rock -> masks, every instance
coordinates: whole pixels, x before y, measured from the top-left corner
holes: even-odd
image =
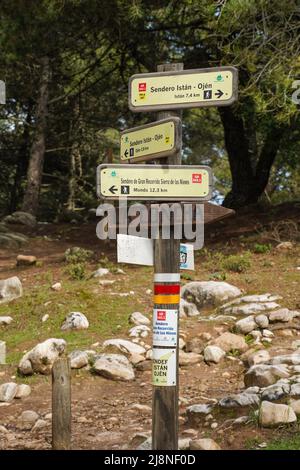
[[[217,422],[213,422],[210,427],[212,428],[210,429],[216,429],[218,427],[218,423]]]
[[[190,445],[191,438],[179,438],[178,441],[178,449],[182,451],[183,450],[188,450]]]
[[[131,314],[130,318],[130,322],[136,325],[150,325],[151,322],[150,321],[146,316],[139,312],[135,312]]]
[[[297,400],[292,400],[290,401],[290,405],[293,410],[298,417],[300,414],[300,399]]]
[[[202,353],[204,348],[204,344],[203,340],[197,337],[196,337],[192,339],[188,341],[187,340],[186,346],[185,348],[186,352],[193,352],[199,354],[201,354]]]
[[[17,384],[12,382],[8,383],[5,383],[1,385],[0,386],[0,402],[11,402],[14,398],[17,392]]]
[[[228,332],[226,332],[222,334],[215,340],[214,339],[214,344],[224,350],[226,353],[232,350],[236,350],[240,352],[245,352],[248,348],[248,346],[246,342],[244,337]]]
[[[24,355],[19,364],[18,368],[19,372],[23,375],[30,375],[34,373],[49,374],[51,373],[52,366],[54,362],[64,351],[66,347],[66,342],[62,339],[51,338],[39,344],[34,347],[34,348]]]
[[[17,211],[7,216],[2,220],[7,224],[17,224],[24,225],[28,227],[33,228],[36,226],[36,219],[32,214],[25,212],[21,211]]]
[[[276,247],[276,250],[281,251],[285,251],[294,249],[293,248],[293,243],[289,241],[285,242],[283,242],[279,243]]]
[[[181,350],[185,348],[186,344],[182,337],[179,337],[178,344],[179,349],[181,349]]]
[[[288,384],[279,384],[278,382],[268,387],[264,388],[261,395],[261,399],[264,400],[271,401],[275,401],[289,395],[290,391],[290,385]]]
[[[16,276],[3,280],[0,281],[0,304],[3,303],[9,302],[22,296],[23,293],[22,286],[20,279]]]
[[[70,360],[70,365],[71,369],[79,369],[84,367],[88,365],[89,363],[89,356],[87,352],[85,351],[77,350],[73,350],[68,356]]]
[[[278,304],[274,302],[266,302],[264,303],[253,303],[242,305],[241,305],[234,307],[230,307],[225,310],[224,313],[228,314],[237,315],[250,315],[265,311],[272,310],[280,306]]]
[[[197,426],[202,423],[206,416],[210,414],[213,409],[213,405],[207,404],[200,404],[196,405],[192,405],[188,407],[187,406],[186,412],[188,424],[192,426]]]
[[[0,425],[0,436],[1,434],[5,434],[9,433],[9,432],[5,426]]]
[[[130,341],[122,339],[109,339],[111,340],[107,340],[103,343],[103,347],[106,348],[111,347],[115,347],[122,352],[129,355],[138,354],[142,355],[146,353],[146,349],[143,347]]]
[[[37,258],[34,256],[22,255],[18,255],[16,259],[16,262],[17,266],[28,266],[36,264]]]
[[[140,337],[144,338],[147,337],[150,331],[150,329],[148,326],[144,325],[139,325],[135,326],[129,330],[129,336],[132,337]]]
[[[146,405],[143,405],[138,403],[136,404],[131,405],[130,409],[133,409],[139,411],[143,413],[150,413],[152,412],[152,408],[150,406]]]
[[[269,317],[269,321],[272,322],[287,322],[291,321],[294,317],[293,312],[286,308],[281,308],[283,309],[280,309],[270,313]]]
[[[286,405],[282,404],[274,404],[267,401],[263,401],[260,408],[259,413],[259,422],[262,427],[271,427],[276,426],[282,424],[292,423],[298,421],[295,413],[291,406]]]
[[[148,359],[152,360],[153,356],[153,351],[154,350],[150,349],[148,351],[147,349],[146,355],[146,359]]]
[[[212,335],[211,334],[207,332],[204,332],[199,334],[200,338],[201,338],[205,341],[210,341],[212,339]]]
[[[137,450],[143,450],[148,451],[152,450],[152,438],[150,437],[148,438],[137,447]]]
[[[245,387],[254,386],[265,387],[275,384],[279,378],[286,378],[290,376],[287,366],[283,365],[277,365],[279,366],[271,365],[253,365],[247,372],[244,377]]]
[[[190,442],[190,450],[221,450],[221,447],[213,440],[209,438],[204,438],[200,439],[192,440]]]
[[[181,299],[180,302],[180,317],[184,318],[185,317],[193,317],[199,315],[200,313],[195,304],[193,303],[188,302],[184,299]]]
[[[152,294],[152,290],[151,289],[147,289],[146,292],[147,295],[151,295]]]
[[[1,340],[0,341],[0,365],[2,365],[6,364],[6,342]],[[0,321],[0,326],[1,324],[1,320]],[[1,319],[1,316],[0,318]]]
[[[67,315],[61,327],[62,332],[63,331],[70,330],[79,330],[86,329],[90,326],[88,320],[85,315],[80,312],[71,312],[71,313]]]
[[[13,320],[13,318],[9,316],[0,316],[0,326],[6,326],[10,324]],[[1,304],[1,300],[0,302]]]
[[[267,294],[255,295],[250,295],[244,296],[239,299],[241,301],[239,302],[250,303],[269,302],[277,301],[278,300],[282,299],[282,297],[278,295],[273,295],[269,293],[265,293]]]
[[[203,360],[203,356],[200,355],[193,352],[191,352],[187,353],[180,349],[179,352],[179,365],[181,366],[185,366],[193,364],[199,363]]]
[[[28,397],[31,393],[31,388],[29,385],[25,384],[21,384],[17,386],[17,390],[15,396],[16,399],[19,399]]]
[[[259,341],[262,337],[262,333],[258,330],[253,330],[253,331],[249,333],[251,337],[253,337],[256,342],[260,342]]]
[[[254,365],[267,363],[270,359],[270,355],[268,351],[264,349],[263,350],[257,351],[250,355],[247,359],[248,364],[250,367]]]
[[[35,431],[43,428],[47,426],[48,426],[49,423],[47,421],[40,419],[38,419],[34,425],[32,429],[32,431]]]
[[[271,331],[267,329],[264,329],[262,332],[263,337],[266,338],[270,338],[274,337],[274,333]]]
[[[260,399],[258,395],[254,393],[240,393],[238,394],[229,396],[220,400],[218,405],[222,408],[228,408],[243,407],[257,405],[260,403]]]
[[[263,314],[261,314],[255,317],[255,321],[258,327],[264,329],[262,328],[267,328],[267,327],[269,324],[269,320],[267,316]]]
[[[47,321],[49,318],[49,314],[45,314],[44,316],[43,314],[42,321],[43,323]]]
[[[221,359],[225,356],[225,351],[220,348],[221,347],[215,346],[207,346],[204,350],[204,358],[206,362],[208,362],[219,363]]]
[[[289,329],[285,329],[283,330],[279,330],[277,334],[278,336],[283,337],[292,337],[294,336],[292,331]]]
[[[56,291],[60,291],[62,287],[62,284],[59,282],[55,282],[57,283],[54,283],[51,287],[52,290]]]
[[[238,333],[246,334],[251,332],[252,331],[256,328],[257,328],[257,325],[255,321],[253,316],[249,316],[247,317],[242,319],[236,322],[235,326]]]
[[[117,281],[113,280],[100,280],[99,283],[99,285],[104,286],[106,286],[114,284]]]
[[[9,232],[9,228],[2,222],[0,222],[0,233],[4,233]]]
[[[300,365],[300,353],[295,352],[295,353],[284,355],[282,355],[276,356],[269,360],[269,364],[274,364],[272,365],[281,364],[296,365]]]
[[[216,306],[233,298],[237,297],[241,295],[241,291],[236,287],[229,284],[225,282],[209,281],[195,281],[186,284],[181,290],[181,297],[188,302],[195,304],[198,310],[205,306]]]
[[[27,411],[23,411],[20,417],[20,420],[25,423],[32,424],[33,424],[39,419],[39,415],[34,411],[30,410],[25,410]]]
[[[135,376],[133,368],[126,356],[119,354],[101,354],[95,357],[95,361],[93,367],[94,372],[107,378],[114,380],[128,381],[133,380]]]
[[[300,396],[300,383],[295,383],[291,385],[290,396]]]
[[[109,274],[110,272],[110,270],[106,268],[100,268],[98,269],[94,272],[92,273],[92,277],[101,277]]]
[[[296,340],[294,341],[293,341],[291,346],[293,349],[297,349],[300,348],[300,340]]]
[[[134,365],[138,364],[144,361],[145,361],[145,357],[141,355],[137,354],[134,354],[129,357],[129,361]],[[147,356],[146,354],[146,357],[148,360]],[[148,351],[147,352],[148,354]]]

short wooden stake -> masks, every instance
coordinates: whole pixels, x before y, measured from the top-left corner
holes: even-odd
[[[59,357],[54,363],[52,371],[52,450],[69,450],[71,445],[71,380],[69,359],[65,357]]]

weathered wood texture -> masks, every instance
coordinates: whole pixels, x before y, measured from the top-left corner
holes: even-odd
[[[57,359],[54,363],[52,371],[52,450],[69,450],[71,445],[71,385],[70,364],[68,358],[62,357]]]
[[[153,386],[152,425],[152,446],[153,450],[178,450],[178,392],[179,388],[178,379],[178,348],[177,346],[176,357],[176,373],[177,377],[176,382],[176,386]],[[161,239],[155,240],[154,251],[154,273],[180,273],[180,260],[179,256],[180,248],[180,240],[175,240],[173,234],[173,227],[171,227],[170,239]],[[157,67],[157,71],[166,71],[183,70],[183,64],[164,64]],[[181,148],[174,156],[166,158],[162,163],[177,165],[181,165]],[[173,116],[181,117],[181,111],[177,112],[160,112],[157,116],[158,120]],[[179,305],[171,307],[179,309]]]

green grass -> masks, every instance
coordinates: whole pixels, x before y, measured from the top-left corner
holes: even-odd
[[[0,315],[11,315],[14,321],[9,326],[1,328],[1,338],[7,343],[7,363],[16,365],[26,350],[30,349],[39,342],[51,337],[62,338],[67,341],[69,352],[75,349],[86,347],[97,341],[102,341],[114,335],[126,335],[129,327],[128,318],[132,312],[138,310],[145,312],[144,302],[150,300],[152,296],[145,296],[145,300],[136,294],[125,297],[114,295],[99,286],[99,279],[91,279],[84,281],[78,281],[62,280],[62,291],[54,292],[50,288],[53,279],[47,275],[43,279],[39,279],[38,284],[26,289],[23,297],[8,304],[0,305]],[[65,316],[72,311],[80,311],[86,315],[91,326],[86,330],[65,332],[60,329]],[[129,292],[128,277],[123,275],[118,278],[112,288],[112,292]],[[145,275],[141,276],[145,279],[145,290],[149,285],[149,276]],[[43,323],[42,318],[45,314],[49,314],[49,319]],[[141,278],[132,288],[141,287]]]
[[[265,450],[300,450],[300,436],[299,434],[291,437],[281,438],[279,440],[279,438],[269,442]]]

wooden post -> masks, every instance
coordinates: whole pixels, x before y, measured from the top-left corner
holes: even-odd
[[[152,446],[153,450],[178,450],[178,347],[178,332],[177,334],[176,359],[176,385],[160,386],[154,384],[153,389],[152,424]],[[154,267],[155,279],[159,279],[158,274],[175,274],[175,276],[162,276],[160,282],[167,286],[173,284],[179,284],[180,274],[180,258],[179,254],[180,246],[180,240],[174,240],[174,225],[170,231],[170,239],[160,239],[154,241]],[[159,164],[181,165],[181,148],[174,156],[164,159],[160,159]],[[174,304],[157,304],[155,299],[154,308],[177,310],[177,333],[179,330],[179,302]],[[183,70],[183,64],[162,64],[157,67],[157,72],[170,71],[178,71]],[[181,111],[173,112],[163,112],[158,112],[157,119],[163,119],[172,116],[176,116],[181,117]],[[170,348],[164,347],[167,353]],[[152,350],[156,350],[155,345]],[[179,279],[176,282],[175,278]]]
[[[54,362],[52,372],[52,450],[69,450],[71,443],[71,385],[70,366],[69,359],[65,357],[60,357]]]

